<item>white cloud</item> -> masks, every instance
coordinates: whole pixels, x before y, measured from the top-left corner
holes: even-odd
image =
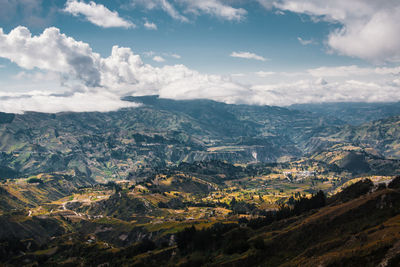
[[[156,24],[155,23],[146,21],[144,24],[144,26],[146,29],[153,30],[157,30],[158,28]]]
[[[161,9],[168,14],[173,18],[182,22],[187,22],[189,21],[185,16],[181,15],[175,7],[167,0],[131,0],[131,5],[136,6],[136,5],[140,5],[150,10],[155,9]]]
[[[102,4],[97,4],[91,0],[88,4],[82,1],[74,0],[68,0],[65,6],[64,11],[71,14],[75,16],[83,15],[88,21],[98,26],[106,28],[116,27],[129,28],[136,27],[133,23],[122,18],[119,15],[116,11],[111,11]]]
[[[354,0],[350,1],[344,0],[327,1],[313,0],[277,0],[273,1],[265,0],[258,0],[264,7],[269,8],[274,7],[281,10],[310,15],[315,21],[322,20],[341,24],[341,27],[331,32],[327,38],[326,42],[331,50],[343,55],[360,58],[377,63],[390,62],[400,62],[400,25],[399,21],[400,13],[400,1],[394,0],[386,0],[382,1],[370,0]]]
[[[223,3],[219,0],[204,0],[200,1],[196,0],[177,0],[186,6],[186,12],[190,12],[198,15],[204,13],[230,21],[240,21],[244,19],[247,13],[246,9],[240,8],[235,8]]]
[[[248,59],[252,59],[262,61],[267,61],[267,59],[263,57],[253,53],[249,52],[232,52],[230,56],[232,57],[239,58]]]
[[[153,59],[153,61],[160,62],[158,63],[165,62],[165,59],[163,57],[159,56],[154,56]]]
[[[100,73],[97,66],[101,55],[92,52],[92,50],[88,44],[82,42],[78,42],[71,38],[65,35],[60,33],[59,29],[53,27],[47,29],[39,36],[32,37],[30,32],[26,27],[19,26],[14,29],[8,34],[4,34],[0,27],[0,57],[7,58],[21,67],[30,70],[34,68],[38,68],[44,70],[60,72],[77,79],[82,80],[87,86],[96,86],[100,84]]]
[[[189,69],[183,65],[167,66],[157,68],[143,63],[140,56],[134,54],[131,49],[114,46],[109,57],[103,58],[98,54],[93,52],[89,45],[62,34],[57,28],[48,28],[40,35],[34,37],[26,27],[17,27],[7,35],[0,28],[0,57],[9,59],[22,68],[29,70],[38,69],[44,72],[50,72],[57,73],[61,80],[60,87],[66,89],[65,93],[54,95],[52,91],[47,94],[24,93],[27,97],[12,97],[12,94],[4,95],[0,105],[0,110],[5,111],[21,112],[25,110],[44,111],[41,105],[46,106],[46,112],[50,112],[50,108],[56,112],[61,110],[70,111],[84,110],[83,104],[87,95],[88,106],[85,110],[95,110],[98,105],[109,105],[99,108],[100,111],[115,109],[129,105],[118,98],[127,95],[137,95],[158,94],[164,97],[169,97],[179,99],[202,98],[210,98],[220,101],[233,103],[240,100],[247,88],[234,83],[230,79],[215,75],[206,75]],[[47,101],[69,103],[64,105],[47,105]],[[99,101],[104,98],[110,98],[110,101]],[[26,81],[28,87],[31,81]],[[12,102],[17,103],[13,108]]]

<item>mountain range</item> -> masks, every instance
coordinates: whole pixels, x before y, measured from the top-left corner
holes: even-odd
[[[69,113],[47,114],[28,112],[24,114],[0,114],[0,169],[5,178],[51,172],[75,170],[97,179],[126,178],[140,169],[151,167],[163,167],[184,162],[191,162],[209,160],[221,160],[233,163],[268,162],[279,162],[292,160],[317,153],[336,145],[345,143],[361,149],[367,153],[392,159],[399,159],[399,129],[400,117],[380,118],[380,115],[394,115],[400,107],[399,103],[389,105],[377,104],[364,104],[381,112],[374,112],[373,120],[360,125],[359,121],[368,119],[362,112],[354,113],[352,104],[338,104],[342,109],[341,113],[334,112],[333,103],[324,112],[322,107],[306,105],[287,108],[264,106],[230,105],[208,100],[191,100],[181,101],[158,98],[156,95],[144,97],[128,97],[124,100],[140,103],[140,107],[105,113]],[[352,126],[348,113],[356,117]]]

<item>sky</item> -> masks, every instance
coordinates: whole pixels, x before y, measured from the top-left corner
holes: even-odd
[[[53,113],[67,111],[109,111],[138,105],[122,101],[121,97],[129,95],[159,95],[164,98],[179,99],[196,99],[205,98],[232,104],[270,105],[285,106],[297,103],[349,102],[387,102],[400,101],[400,0],[334,0],[330,1],[310,0],[99,0],[0,0],[0,111],[18,113],[33,111]]]

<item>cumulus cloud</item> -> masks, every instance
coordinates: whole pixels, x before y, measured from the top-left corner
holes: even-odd
[[[88,4],[82,1],[74,0],[68,0],[65,6],[64,11],[71,14],[75,16],[83,15],[88,21],[98,26],[105,28],[119,27],[126,28],[131,28],[136,26],[133,23],[124,19],[119,16],[118,12],[110,10],[101,4],[97,4],[91,0]]]
[[[121,96],[132,95],[139,95],[158,94],[164,97],[170,97],[179,99],[198,98],[211,98],[219,101],[230,102],[238,101],[243,94],[238,93],[247,89],[234,83],[230,79],[215,75],[206,75],[189,69],[184,65],[166,66],[158,68],[143,63],[140,56],[136,55],[128,48],[114,46],[109,57],[103,58],[97,53],[93,52],[89,45],[62,34],[57,28],[48,28],[41,34],[34,37],[26,27],[17,27],[7,35],[0,28],[0,57],[9,59],[22,68],[33,71],[38,69],[44,72],[50,72],[57,73],[62,81],[61,86],[70,90],[65,94],[34,94],[26,93],[24,98],[8,95],[2,95],[8,99],[1,102],[0,111],[23,111],[27,110],[54,111],[67,110],[71,111],[94,110],[98,108],[95,104],[102,103],[107,106],[98,109],[102,111],[130,106],[124,102],[119,100]],[[44,106],[49,101],[56,103],[64,101],[66,105],[48,105],[48,109],[40,108],[40,100]],[[87,96],[88,108],[80,107]],[[112,99],[109,101],[99,101],[106,98]],[[13,101],[17,104],[11,109]],[[66,98],[77,100],[71,102]],[[73,107],[75,102],[78,107]]]
[[[146,29],[153,30],[157,30],[158,28],[156,24],[155,23],[146,21],[144,24],[144,26]]]
[[[157,94],[164,98],[183,99],[194,99],[205,98],[228,103],[270,105],[288,105],[296,103],[344,101],[395,101],[400,99],[399,67],[371,68],[362,68],[354,66],[325,67],[306,71],[302,73],[261,72],[257,73],[259,81],[246,85],[233,81],[231,76],[226,76],[202,74],[183,65],[156,67],[144,63],[141,58],[129,48],[114,46],[109,57],[103,57],[93,51],[89,45],[62,34],[57,28],[49,28],[39,35],[34,37],[26,27],[18,27],[6,34],[0,28],[0,57],[9,59],[25,70],[14,78],[25,82],[24,86],[29,88],[30,84],[38,84],[49,79],[48,91],[35,89],[18,93],[11,91],[9,85],[0,80],[0,111],[11,112],[36,111],[48,112],[71,111],[106,111],[135,106],[135,104],[121,101],[121,97],[129,95],[152,95]],[[51,79],[60,84],[56,92],[51,85]],[[344,75],[349,71],[358,75]],[[279,77],[273,82],[275,76]]]
[[[323,20],[340,24],[341,26],[329,34],[326,42],[332,51],[336,52],[342,55],[360,58],[377,63],[390,62],[400,62],[400,23],[397,22],[400,15],[400,2],[395,0],[385,0],[381,1],[369,0],[355,0],[351,1],[343,0],[330,1],[310,0],[277,0],[273,1],[265,0],[258,0],[258,2],[267,8],[275,8],[281,10],[310,15],[316,21]]]
[[[182,4],[186,5],[186,12],[193,13],[197,15],[204,13],[217,17],[231,21],[240,21],[244,19],[247,13],[246,9],[240,8],[235,8],[224,3],[218,0],[204,0],[200,1],[196,0],[177,0]]]
[[[9,59],[21,67],[30,70],[35,68],[52,71],[56,71],[81,80],[88,86],[98,86],[100,82],[100,73],[98,67],[100,55],[92,52],[92,50],[88,44],[76,41],[72,38],[60,33],[59,29],[53,27],[45,29],[41,35],[32,37],[31,32],[25,27],[19,26],[11,31],[9,34],[4,34],[2,28],[0,28],[0,57]]]
[[[251,59],[261,61],[267,61],[267,59],[254,53],[248,52],[232,52],[230,55],[231,57],[247,59]]]

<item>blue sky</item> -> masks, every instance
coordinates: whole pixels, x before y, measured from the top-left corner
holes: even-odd
[[[297,0],[121,0],[116,1],[54,0],[0,0],[0,99],[0,111],[17,112],[32,110],[51,112],[68,111],[92,111],[100,109],[92,100],[103,101],[104,105],[99,111],[107,111],[127,106],[119,98],[125,95],[159,94],[163,97],[179,99],[207,98],[228,103],[242,103],[264,105],[289,105],[295,103],[348,101],[400,101],[399,63],[400,59],[400,2],[392,0],[384,0],[378,4],[372,0],[337,1]],[[48,108],[43,108],[43,101]]]

